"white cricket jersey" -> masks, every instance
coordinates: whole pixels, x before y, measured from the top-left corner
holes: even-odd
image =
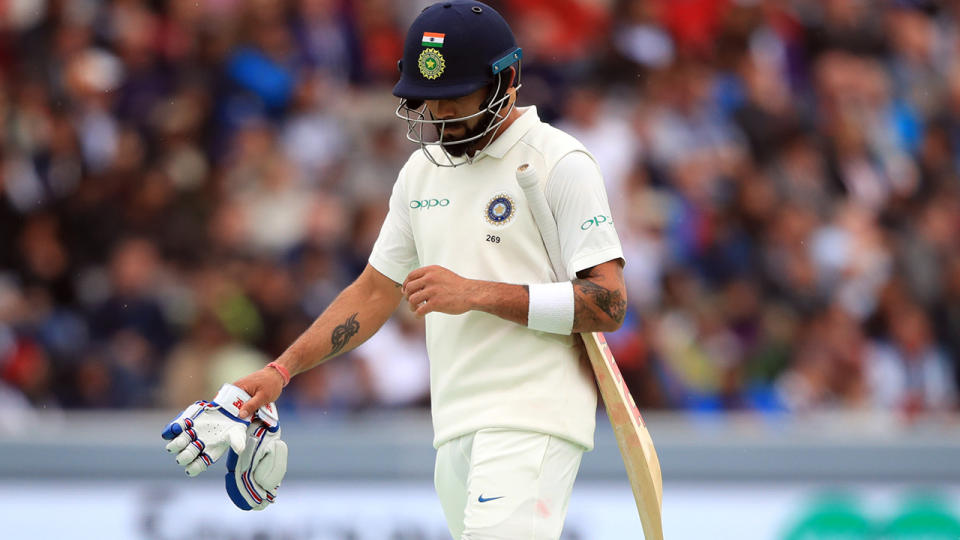
[[[539,120],[535,107],[530,107],[472,163],[453,168],[434,166],[418,149],[400,171],[391,196],[389,210],[369,260],[373,267],[399,284],[413,269],[438,264],[466,278],[518,284],[557,282],[542,240],[515,175],[518,166],[528,162],[537,168],[541,185],[557,221],[567,275],[623,256],[599,170],[588,151],[574,138]],[[593,377],[579,337],[538,332],[484,312],[472,311],[458,316],[430,312],[426,317],[426,335],[430,366],[432,414],[436,448],[450,439],[485,428],[512,428],[548,433],[592,449],[595,424],[596,395]]]

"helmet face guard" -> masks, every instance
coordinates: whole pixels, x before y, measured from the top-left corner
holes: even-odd
[[[425,101],[402,98],[395,112],[397,117],[407,122],[406,139],[419,145],[427,159],[436,166],[445,167],[455,167],[470,163],[490,145],[500,128],[515,108],[515,100],[511,101],[511,95],[503,81],[503,75],[496,76],[496,84],[489,98],[485,102],[485,106],[475,113],[465,116],[448,119],[435,119],[427,108]],[[489,117],[487,125],[479,132],[460,139],[449,139],[446,134],[447,125],[461,124],[473,118]],[[447,150],[448,146],[467,144],[480,140],[491,135],[482,148],[464,154],[462,159],[456,158]],[[518,61],[514,89],[519,89],[519,59]]]

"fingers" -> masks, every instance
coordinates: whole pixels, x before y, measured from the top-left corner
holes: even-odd
[[[266,490],[275,493],[279,487],[285,475],[287,467],[288,449],[286,443],[281,440],[278,440],[269,446],[264,455],[254,469],[254,480]]]
[[[407,291],[408,287],[411,282],[416,280],[420,278],[426,274],[429,267],[421,267],[410,272],[402,285],[402,291]]]
[[[420,268],[410,272],[403,284],[402,291],[407,299],[410,310],[421,316],[434,311],[445,311],[449,306],[446,300],[439,302],[446,307],[440,307],[436,301],[438,292],[457,290],[458,286],[456,279],[457,275],[442,267],[434,265]]]
[[[181,425],[177,422],[172,422],[165,428],[161,434],[162,438],[166,440],[172,440],[176,437],[182,433],[183,429]]]
[[[196,432],[191,428],[186,429],[188,430],[182,432],[164,447],[168,453],[176,453],[178,454],[186,448],[189,444],[197,439]]]
[[[194,476],[198,474],[220,458],[226,450],[226,446],[216,445],[208,448],[205,442],[197,437],[196,432],[191,428],[178,435],[175,439],[166,445],[167,452],[177,454],[175,459],[178,465],[186,467],[188,476]],[[242,452],[246,446],[246,427],[239,424],[229,430],[226,435],[230,447],[238,454]]]
[[[425,316],[425,315],[435,311],[435,305],[428,302],[424,302],[417,307],[414,311],[416,316],[421,317]]]
[[[417,315],[422,316],[426,314],[437,310],[440,304],[435,301],[435,295],[433,289],[423,289],[409,296],[408,303],[409,309]]]
[[[422,303],[428,301],[429,293],[425,287],[413,293],[408,296],[408,302],[413,310],[417,307]]]
[[[177,437],[186,429],[195,427],[193,420],[202,409],[206,402],[201,400],[196,402],[188,407],[176,417],[173,421],[169,423],[161,433],[161,437],[166,440],[172,440]]]
[[[162,438],[166,440],[172,440],[181,434],[182,434],[185,429],[193,428],[194,424],[193,420],[188,416],[184,416],[172,422],[165,428],[161,434]]]
[[[205,452],[206,448],[205,443],[201,440],[197,439],[194,429],[188,429],[167,445],[167,451],[171,453],[177,451],[176,461],[178,465],[185,466],[185,473],[189,476],[193,477],[206,470],[216,459]]]
[[[205,448],[205,443],[197,438],[195,430],[191,427],[181,433],[165,447],[168,453],[177,453],[176,461],[179,465],[183,466],[189,463],[199,455]]]
[[[191,462],[203,452],[205,448],[205,443],[201,440],[191,440],[182,451],[177,454],[176,461],[180,466],[185,466]]]
[[[249,375],[235,384],[252,396],[239,408],[239,417],[244,420],[248,420],[262,407],[276,400],[282,392],[283,386],[283,378],[276,369],[266,367]]]
[[[267,393],[258,386],[255,390],[255,392],[248,392],[252,396],[240,409],[239,414],[241,419],[247,420],[251,418],[253,414],[262,406],[271,400]]]
[[[233,384],[249,394],[252,397],[244,403],[239,409],[238,416],[244,420],[248,419],[259,406],[253,406],[254,402],[257,401],[257,394],[260,393],[261,384],[259,380],[260,372],[256,372]]]
[[[187,476],[194,477],[205,471],[214,461],[207,453],[201,453],[200,455],[185,467],[185,472]]]
[[[405,294],[409,291],[418,291],[430,283],[434,282],[438,276],[440,277],[448,271],[442,267],[436,265],[432,265],[413,270],[408,275],[402,286],[402,290]]]
[[[403,293],[409,298],[410,295],[417,292],[421,290],[426,286],[427,277],[423,276],[415,279],[408,278],[404,285],[402,289]]]

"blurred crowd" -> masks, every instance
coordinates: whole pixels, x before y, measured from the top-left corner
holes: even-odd
[[[956,410],[960,355],[960,0],[504,0],[490,3],[507,15],[524,50],[521,104],[537,106],[540,117],[577,136],[600,162],[627,260],[625,272],[630,304],[624,327],[608,337],[640,407],[695,410],[887,410],[908,413]],[[384,216],[390,188],[410,151],[391,94],[406,28],[427,1],[409,0],[0,0],[0,402],[25,407],[95,408],[180,407],[265,364],[284,350],[363,268]],[[294,379],[280,405],[292,413],[427,405],[428,370],[421,322],[402,309],[367,345]]]

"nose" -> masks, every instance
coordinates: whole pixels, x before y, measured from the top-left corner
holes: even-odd
[[[427,100],[428,107],[433,113],[435,118],[441,120],[448,120],[457,117],[454,102],[451,100],[441,99],[443,100]]]

